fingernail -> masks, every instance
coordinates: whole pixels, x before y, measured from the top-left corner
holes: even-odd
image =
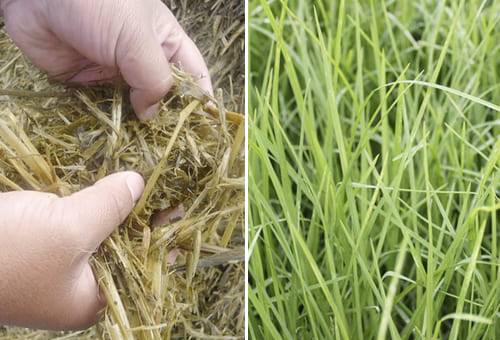
[[[211,100],[209,101],[205,104],[206,106],[207,107],[211,109],[217,109],[217,105]]]
[[[144,181],[142,177],[138,174],[136,173],[131,173],[127,178],[126,180],[129,190],[134,201],[135,202],[139,199],[143,192],[144,188]]]
[[[199,83],[202,88],[203,89],[208,92],[209,95],[214,96],[214,93],[210,77],[205,77],[201,79],[200,79]]]
[[[158,103],[156,104],[155,104],[146,109],[142,116],[143,119],[145,120],[149,120],[154,118],[157,113],[159,109],[159,103]]]

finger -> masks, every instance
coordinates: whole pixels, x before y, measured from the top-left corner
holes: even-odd
[[[183,70],[193,75],[198,81],[198,83],[202,89],[213,95],[213,90],[208,68],[200,51],[196,45],[189,37],[182,28],[170,11],[165,7],[162,14],[159,25],[163,26],[163,33],[160,33],[160,38],[162,41],[162,47],[167,58],[172,63],[179,64]]]
[[[67,304],[68,314],[63,327],[66,330],[76,330],[85,329],[91,326],[97,322],[100,316],[100,312],[106,307],[106,302],[100,295],[100,289],[89,263],[85,263],[82,269],[80,276],[77,280],[74,290],[69,293]]]
[[[106,67],[95,64],[90,64],[83,68],[74,75],[65,81],[69,84],[73,84],[88,85],[110,82],[118,76],[118,70],[113,67]]]
[[[141,176],[134,172],[121,172],[105,177],[92,186],[63,199],[62,203],[64,208],[73,228],[78,228],[74,232],[81,239],[85,246],[95,250],[125,219],[131,211],[144,190],[144,182]]]
[[[130,97],[132,105],[139,119],[144,120],[153,118],[157,111],[158,107],[158,103],[167,93],[173,85],[173,81],[170,66],[159,43],[155,40],[153,32],[143,28],[144,29],[128,30],[118,40],[116,53],[118,66],[126,82],[131,86]]]
[[[183,34],[184,36],[176,52],[170,60],[173,63],[178,63],[183,70],[193,75],[197,80],[200,87],[211,95],[213,95],[213,90],[209,72],[201,53],[192,40],[185,34]]]

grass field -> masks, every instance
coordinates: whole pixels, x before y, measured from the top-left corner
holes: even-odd
[[[249,254],[249,336],[254,339],[500,339],[500,50],[500,1],[420,1],[337,0],[309,1],[251,0],[249,7],[250,32],[249,145]]]

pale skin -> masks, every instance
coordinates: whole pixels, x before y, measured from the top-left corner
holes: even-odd
[[[84,329],[96,322],[106,305],[89,263],[89,258],[99,246],[126,218],[143,192],[144,182],[139,174],[132,172],[121,172],[106,177],[90,187],[67,197],[61,198],[52,194],[28,191],[0,193],[0,325],[9,325],[56,330]],[[105,82],[120,76],[130,85],[130,100],[138,118],[144,120],[153,118],[157,111],[159,102],[173,85],[170,63],[176,63],[199,80],[200,87],[209,93],[213,93],[207,67],[197,47],[186,34],[167,7],[159,0],[0,0],[7,31],[15,43],[32,62],[55,79],[69,83],[88,84]]]

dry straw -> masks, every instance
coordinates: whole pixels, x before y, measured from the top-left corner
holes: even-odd
[[[23,57],[3,32],[0,39],[0,191],[29,189],[50,192],[64,196],[88,186],[108,174],[123,170],[133,170],[142,174],[147,181],[145,193],[125,223],[103,245],[93,259],[93,266],[109,304],[101,322],[90,330],[66,334],[8,328],[0,329],[0,339],[91,338],[100,337],[106,339],[237,338],[243,335],[244,313],[243,217],[244,209],[244,115],[226,110],[225,105],[240,110],[242,106],[242,65],[233,62],[243,57],[242,44],[243,8],[237,3],[223,7],[221,2],[192,1],[188,7],[186,2],[171,4],[181,21],[192,22],[190,31],[207,33],[206,22],[211,22],[212,44],[202,43],[202,52],[212,58],[223,55],[215,65],[223,75],[215,79],[215,85],[224,87],[225,93],[219,92],[213,100],[215,106],[206,106],[207,99],[186,75],[176,70],[177,88],[163,103],[158,117],[153,122],[143,123],[136,120],[127,100],[127,89],[121,84],[97,88],[69,89],[51,83]],[[196,40],[208,38],[195,36]]]

